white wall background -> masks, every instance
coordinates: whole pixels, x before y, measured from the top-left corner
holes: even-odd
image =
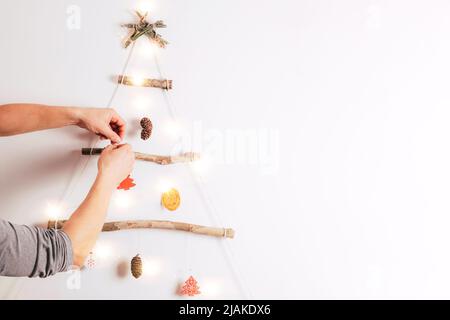
[[[450,5],[447,1],[362,0],[328,1],[259,1],[151,0],[152,17],[165,20],[169,28],[160,32],[172,43],[165,51],[156,51],[165,72],[174,82],[172,101],[186,131],[195,123],[201,124],[204,153],[229,156],[228,163],[215,163],[205,175],[207,189],[224,225],[237,229],[237,239],[228,241],[244,291],[231,270],[220,240],[163,231],[142,231],[102,234],[96,268],[81,273],[81,290],[68,290],[66,273],[50,279],[0,279],[0,298],[29,298],[74,299],[85,298],[174,298],[177,284],[191,274],[197,276],[205,298],[450,298],[450,258],[448,254],[450,213],[449,125]],[[115,86],[110,78],[119,73],[128,54],[119,43],[126,34],[119,24],[133,21],[134,1],[78,0],[50,1],[2,0],[0,7],[0,103],[35,102],[59,105],[105,106]],[[95,173],[94,158],[68,197],[64,195],[73,178],[79,171],[78,148],[89,144],[90,136],[75,128],[30,134],[0,140],[0,217],[19,223],[33,224],[47,222],[47,204],[65,198],[64,218],[76,207],[87,191]],[[115,193],[108,219],[166,219],[208,224],[214,223],[184,165],[164,168],[138,162],[133,174],[138,186],[128,193],[129,207],[120,207],[124,193]],[[127,138],[137,151],[165,153],[172,151],[176,140],[165,131],[169,118],[163,97],[159,91],[121,88],[113,105],[133,126],[141,115],[151,115],[156,129],[150,142],[141,142],[133,129]],[[259,143],[246,145],[261,152],[256,159],[229,161],[236,148],[213,149],[232,130],[260,134]],[[176,213],[163,212],[159,206],[159,194],[154,188],[163,178],[173,181],[182,194],[182,207]],[[148,260],[151,271],[139,280],[117,272],[138,252]],[[128,73],[156,74],[152,57],[137,47]],[[72,4],[81,8],[81,30],[68,30],[66,9]],[[145,109],[136,109],[134,101],[143,97],[151,101]],[[265,133],[276,133],[270,140]]]

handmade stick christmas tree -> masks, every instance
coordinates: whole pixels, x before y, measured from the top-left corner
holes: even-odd
[[[234,238],[235,233],[233,229],[229,228],[221,228],[205,226],[183,222],[179,222],[162,220],[127,220],[123,221],[105,222],[102,229],[103,232],[137,229],[161,229],[187,232],[200,235],[225,238]],[[138,39],[144,36],[157,43],[162,49],[169,43],[162,36],[156,33],[156,29],[166,27],[163,21],[159,20],[153,23],[147,22],[147,13],[143,14],[137,12],[139,19],[138,23],[122,25],[132,31],[125,43],[126,49]],[[177,155],[160,155],[135,152],[135,158],[138,160],[146,161],[162,165],[166,165],[178,163],[185,163],[198,160],[200,157],[199,153],[188,152]],[[173,85],[172,80],[165,79],[143,78],[130,76],[122,74],[117,77],[117,84],[122,85],[155,88],[169,91]],[[178,209],[180,205],[180,193],[174,187],[162,194],[161,203],[163,207],[172,212]],[[181,288],[178,294],[192,296],[200,294],[199,286],[194,277],[190,276]],[[149,140],[154,129],[152,121],[147,116],[140,120],[141,129],[140,138],[145,141]],[[135,278],[139,278],[143,273],[143,261],[139,254],[134,256],[131,262],[131,273]],[[131,190],[135,185],[134,180],[129,176],[121,182],[117,189],[122,190]],[[86,156],[100,155],[104,148],[82,148],[81,153]],[[48,223],[48,229],[62,229],[67,220],[50,220]],[[88,266],[93,267],[96,265],[91,252],[88,261]],[[111,99],[112,102],[117,91],[115,91]],[[123,70],[126,72],[128,61]]]

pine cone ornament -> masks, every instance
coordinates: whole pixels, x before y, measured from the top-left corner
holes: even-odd
[[[153,126],[153,125],[150,119],[146,117],[145,117],[141,119],[140,124],[143,129],[141,132],[141,138],[142,140],[146,140],[150,138],[152,132]]]
[[[133,276],[137,279],[138,278],[142,275],[142,260],[138,253],[131,261],[131,272]]]
[[[151,131],[144,129],[141,132],[141,139],[143,140],[147,140],[149,139],[151,135]]]
[[[151,131],[153,126],[152,127],[152,123],[150,119],[146,117],[145,117],[141,119],[140,124],[143,129],[147,129],[147,130]]]

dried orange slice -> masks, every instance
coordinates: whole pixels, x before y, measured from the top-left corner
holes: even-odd
[[[163,193],[162,196],[161,202],[163,206],[167,209],[171,211],[174,211],[179,207],[180,203],[180,195],[178,191],[173,188]]]

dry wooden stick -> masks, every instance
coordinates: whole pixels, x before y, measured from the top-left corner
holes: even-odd
[[[124,221],[108,222],[103,225],[103,232],[115,231],[133,229],[163,229],[183,231],[209,236],[230,238],[234,238],[235,233],[233,229],[229,228],[220,228],[210,227],[187,223],[182,222],[178,222],[155,220],[130,220],[128,221]],[[50,220],[48,223],[48,229],[62,229],[67,220]]]
[[[163,89],[167,90],[172,89],[172,80],[162,79],[163,80],[155,79],[149,79],[149,78],[137,80],[132,77],[122,75],[118,75],[118,83],[121,84],[132,86],[150,87]]]
[[[200,159],[200,154],[192,152],[183,153],[177,156],[164,156],[158,155],[148,154],[137,152],[135,152],[135,157],[137,160],[141,160],[156,163],[162,165],[166,165],[185,162],[192,162]],[[82,148],[82,155],[97,155],[102,154],[103,148]]]

